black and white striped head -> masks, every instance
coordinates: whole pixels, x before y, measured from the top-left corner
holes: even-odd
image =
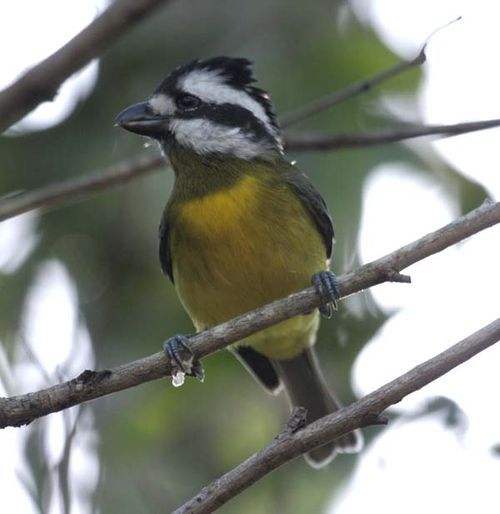
[[[197,60],[175,69],[157,88],[149,100],[127,108],[117,117],[116,123],[126,129],[158,140],[166,152],[174,145],[185,147],[203,155],[212,154],[227,155],[247,160],[282,153],[280,131],[267,93],[253,85],[255,81],[252,73],[251,62],[242,58],[216,57],[203,61]]]

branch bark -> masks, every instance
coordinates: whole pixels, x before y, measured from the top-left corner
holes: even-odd
[[[320,133],[288,135],[286,139],[287,148],[296,151],[327,151],[339,149],[366,147],[402,141],[408,139],[433,135],[452,136],[488,129],[500,126],[500,119],[487,120],[450,124],[422,126],[407,126],[365,133],[339,134],[328,134]]]
[[[111,166],[98,172],[87,174],[79,178],[63,181],[43,187],[34,191],[13,196],[0,201],[0,222],[10,218],[37,208],[41,208],[45,211],[73,203],[96,192],[127,183],[131,180],[166,165],[162,156],[142,156],[133,160],[128,160]]]
[[[112,5],[76,36],[53,54],[35,66],[23,75],[13,84],[0,92],[0,133],[5,130],[41,103],[53,99],[64,80],[87,64],[93,59],[101,55],[105,49],[145,16],[167,0],[116,0]]]
[[[163,158],[159,156],[144,156],[132,160],[128,160],[91,174],[46,186],[34,191],[6,198],[0,201],[0,222],[36,208],[49,210],[73,203],[95,193],[127,182],[165,165]],[[336,134],[290,134],[285,136],[286,149],[294,151],[326,151],[350,148],[358,148],[390,143],[423,136],[436,135],[451,136],[500,126],[500,119],[488,120],[447,125],[423,126],[404,127],[368,133]]]
[[[213,512],[266,475],[294,458],[358,428],[372,424],[380,418],[380,414],[390,406],[397,403],[407,396],[440,377],[500,340],[500,318],[441,353],[423,363],[352,404],[309,425],[303,429],[292,433],[285,428],[269,445],[253,455],[245,461],[204,488],[194,497],[176,510],[173,514],[204,514]]]
[[[172,365],[163,351],[109,370],[84,372],[75,379],[32,393],[0,399],[0,428],[27,424],[38,418],[102,396],[166,376],[172,373]],[[488,202],[436,231],[429,234],[377,260],[339,277],[340,297],[345,297],[385,281],[402,281],[401,270],[476,233],[500,222],[500,203]],[[320,304],[314,288],[310,287],[193,336],[190,341],[193,352],[199,358],[209,355],[247,336],[291,317],[309,312]]]

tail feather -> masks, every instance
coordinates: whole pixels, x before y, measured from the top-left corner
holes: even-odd
[[[286,390],[289,401],[292,406],[304,406],[307,410],[306,422],[310,423],[341,408],[340,403],[328,388],[322,374],[313,348],[309,348],[290,360],[272,361]],[[313,450],[306,455],[306,459],[314,468],[322,467],[328,464],[338,452],[343,453],[353,453],[359,450],[362,444],[362,437],[360,431],[354,431],[319,448]]]

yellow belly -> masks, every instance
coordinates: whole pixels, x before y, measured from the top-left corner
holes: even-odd
[[[181,300],[198,330],[210,327],[308,286],[314,272],[327,268],[323,243],[314,223],[300,202],[284,184],[267,185],[254,176],[246,176],[231,188],[186,202],[180,206],[175,223],[171,230],[171,246],[174,280]],[[270,358],[283,359],[292,357],[314,342],[318,324],[318,316],[315,312],[309,315],[299,316],[253,335],[238,343],[249,345]]]

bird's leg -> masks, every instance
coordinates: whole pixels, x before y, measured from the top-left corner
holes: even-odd
[[[337,309],[337,301],[340,296],[337,277],[330,271],[321,271],[314,274],[311,281],[322,301],[322,303],[319,308],[320,313],[327,318],[331,318]]]
[[[174,381],[178,373],[196,377],[202,382],[204,378],[204,370],[199,360],[195,358],[189,344],[189,336],[183,335],[175,335],[164,342],[163,347],[166,354],[173,364],[177,371],[172,373],[174,385],[182,385],[182,377],[179,382]]]

